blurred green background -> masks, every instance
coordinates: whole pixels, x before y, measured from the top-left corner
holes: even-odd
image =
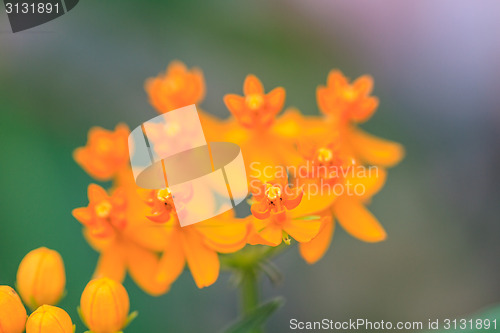
[[[62,18],[28,31],[12,34],[5,13],[0,13],[0,154],[0,284],[14,285],[18,263],[27,252],[42,245],[60,251],[66,263],[68,296],[59,305],[68,311],[77,325],[77,333],[85,329],[75,314],[80,295],[93,270],[98,257],[81,236],[81,225],[71,217],[71,209],[87,204],[86,187],[92,180],[72,161],[72,149],[85,144],[88,128],[97,125],[111,129],[120,121],[133,127],[155,116],[143,88],[144,80],[163,71],[171,60],[178,59],[204,70],[208,93],[201,107],[223,118],[229,115],[221,100],[224,93],[241,93],[243,79],[249,72],[259,76],[267,89],[280,85],[287,89],[287,106],[294,106],[308,114],[317,114],[314,89],[325,82],[328,71],[337,67],[352,79],[367,72],[375,77],[375,94],[382,100],[377,114],[363,127],[376,135],[404,143],[408,153],[402,164],[391,170],[384,190],[374,198],[370,208],[388,231],[388,240],[377,245],[358,242],[338,227],[328,255],[315,266],[306,265],[293,247],[276,260],[286,279],[278,287],[264,281],[263,298],[284,294],[288,302],[268,323],[269,332],[288,332],[289,319],[307,320],[363,318],[388,321],[421,320],[460,317],[500,301],[500,222],[500,138],[500,3],[495,1],[461,2],[448,0],[398,1],[259,0],[253,1],[107,1],[85,0]],[[125,285],[131,296],[131,307],[141,313],[126,332],[216,332],[238,316],[238,296],[224,273],[215,285],[198,291],[189,273],[184,273],[164,297],[148,297],[127,278]]]

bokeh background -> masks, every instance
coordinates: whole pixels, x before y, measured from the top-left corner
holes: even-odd
[[[374,198],[370,208],[389,232],[388,240],[379,244],[367,244],[357,241],[338,228],[327,256],[313,267],[301,261],[294,247],[275,260],[286,278],[280,286],[264,282],[263,298],[284,294],[288,302],[267,324],[270,332],[287,332],[290,318],[305,320],[364,318],[395,321],[461,317],[500,302],[500,189],[500,2],[493,1],[420,0],[416,1],[380,0],[330,1],[326,0],[186,1],[107,1],[85,0],[62,18],[28,31],[12,35],[4,12],[0,12],[0,154],[0,284],[14,285],[18,263],[28,251],[42,245],[58,250],[66,260],[68,294],[61,304],[77,323],[77,333],[85,329],[75,314],[80,294],[93,271],[98,256],[81,236],[81,225],[71,217],[72,208],[87,205],[86,188],[91,179],[71,160],[72,149],[85,143],[88,128],[97,125],[112,129],[120,121],[134,127],[155,115],[143,88],[144,80],[161,72],[173,58],[203,69],[207,84],[207,96],[201,107],[221,117],[229,116],[221,98],[226,92],[241,93],[243,79],[249,72],[258,75],[268,89],[280,85],[287,89],[287,106],[294,106],[308,114],[317,114],[315,87],[325,82],[329,69],[339,68],[352,79],[367,72],[375,77],[375,94],[382,100],[377,114],[363,127],[376,135],[404,143],[408,151],[405,160],[390,172],[385,189]],[[237,317],[238,296],[224,273],[215,285],[198,291],[189,273],[184,273],[167,294],[156,299],[146,295],[127,279],[125,284],[131,296],[132,307],[141,313],[126,332],[216,332]]]

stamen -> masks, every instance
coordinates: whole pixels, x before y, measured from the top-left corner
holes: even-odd
[[[113,141],[108,138],[102,137],[103,138],[99,138],[97,144],[97,151],[102,154],[106,153],[112,150],[113,145]]]
[[[172,77],[166,78],[165,82],[168,89],[169,90],[172,92],[175,92],[180,91],[183,85],[183,80],[181,76],[177,75]]]
[[[101,218],[107,218],[109,215],[111,211],[112,207],[111,203],[109,201],[105,200],[96,205],[95,208],[96,215]]]
[[[327,148],[319,148],[317,152],[317,158],[319,162],[330,162],[333,158],[333,151]]]
[[[346,100],[351,101],[355,100],[356,99],[358,94],[357,93],[352,87],[350,87],[343,90],[343,96]]]
[[[259,109],[263,104],[264,103],[264,99],[262,95],[260,94],[251,94],[247,96],[246,97],[245,102],[248,107],[253,110]]]
[[[157,199],[161,201],[166,202],[171,196],[171,191],[169,188],[166,188],[158,190],[157,195]]]
[[[281,197],[281,188],[277,186],[275,186],[269,185],[266,189],[265,193],[268,200],[270,201],[274,201]]]

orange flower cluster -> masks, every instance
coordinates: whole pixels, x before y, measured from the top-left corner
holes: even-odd
[[[226,120],[220,120],[200,110],[200,118],[208,140],[234,142],[241,147],[249,177],[248,182],[251,189],[251,215],[245,218],[237,218],[230,212],[190,226],[180,227],[177,214],[182,214],[182,208],[174,209],[170,189],[142,190],[135,185],[128,162],[127,127],[121,124],[113,131],[96,128],[90,130],[87,145],[75,151],[74,158],[89,175],[98,180],[114,180],[109,191],[93,183],[88,189],[89,206],[75,209],[72,214],[84,227],[84,235],[93,248],[101,253],[95,273],[95,277],[105,277],[121,282],[127,272],[142,289],[153,295],[165,293],[187,265],[196,284],[200,288],[211,285],[218,279],[220,264],[218,254],[236,252],[248,244],[255,245],[277,246],[283,241],[289,245],[292,238],[300,243],[300,254],[309,263],[314,263],[322,257],[330,245],[336,220],[349,234],[363,241],[376,242],[386,239],[385,230],[365,206],[384,184],[388,167],[395,165],[403,158],[404,151],[401,145],[367,134],[357,127],[357,123],[367,121],[378,107],[378,98],[371,96],[373,81],[369,76],[362,76],[352,83],[337,69],[328,74],[327,85],[318,87],[317,102],[322,116],[304,116],[296,109],[289,109],[279,116],[285,104],[285,90],[278,86],[267,93],[259,78],[249,74],[243,84],[243,96],[231,94],[225,96],[223,101],[233,116]],[[151,103],[160,114],[185,106],[200,103],[205,93],[203,73],[198,69],[188,69],[183,63],[176,61],[169,65],[166,72],[146,82],[146,89]]]

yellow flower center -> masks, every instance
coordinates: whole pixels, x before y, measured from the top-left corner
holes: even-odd
[[[103,137],[98,139],[97,146],[96,148],[99,153],[106,153],[112,150],[113,146],[113,141],[110,139],[106,137]]]
[[[98,217],[103,218],[107,218],[109,215],[111,211],[112,207],[111,203],[108,201],[106,200],[101,202],[95,206],[95,211]]]
[[[281,188],[277,186],[268,185],[265,192],[266,196],[269,201],[274,201],[280,198],[281,198]]]
[[[333,151],[327,148],[319,148],[317,152],[317,158],[319,162],[330,162],[333,158]]]
[[[157,195],[157,199],[161,201],[166,202],[171,196],[171,192],[169,188],[166,188],[158,190]]]
[[[165,80],[166,86],[169,91],[174,92],[180,91],[183,87],[183,77],[179,75],[175,75],[175,76],[172,75]]]
[[[355,100],[356,99],[358,94],[357,93],[352,87],[350,87],[343,90],[343,96],[346,100],[351,101]]]
[[[264,103],[264,97],[260,94],[251,94],[247,96],[246,97],[245,102],[248,107],[253,110],[256,110],[260,108]]]

